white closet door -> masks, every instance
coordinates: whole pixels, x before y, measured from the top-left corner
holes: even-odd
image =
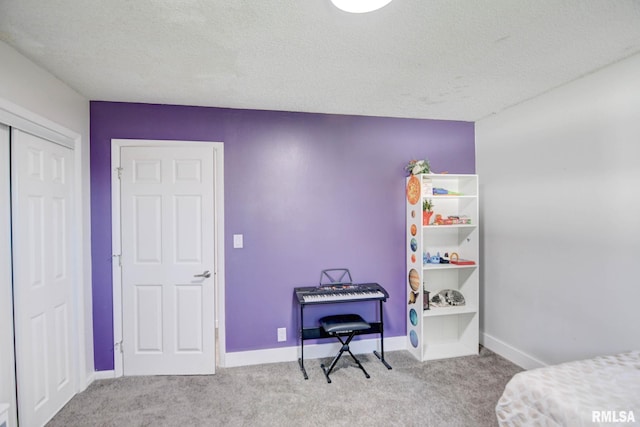
[[[72,235],[73,153],[70,149],[24,132],[12,129],[12,213],[15,329],[19,416],[21,426],[42,426],[70,400],[74,393],[72,338]]]
[[[215,320],[214,195],[214,147],[203,143],[201,147],[190,146],[176,147],[121,147],[121,200],[123,369],[125,375],[211,374],[215,372]]]

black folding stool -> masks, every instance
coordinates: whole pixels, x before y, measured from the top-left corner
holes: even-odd
[[[323,363],[321,366],[328,383],[331,383],[330,374],[338,361],[344,352],[347,351],[368,379],[370,376],[359,361],[350,350],[349,345],[351,341],[357,333],[359,331],[370,329],[371,325],[364,320],[360,315],[354,314],[341,314],[337,315],[326,316],[320,319],[320,323],[325,332],[329,335],[334,337],[341,343],[341,347],[328,368]],[[328,269],[321,271],[320,286],[338,286],[351,285],[352,281],[350,273],[348,269]],[[346,340],[342,338],[346,336]]]

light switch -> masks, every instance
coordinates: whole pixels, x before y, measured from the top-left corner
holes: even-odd
[[[234,234],[233,237],[233,247],[236,248],[243,248],[243,235],[241,234]]]

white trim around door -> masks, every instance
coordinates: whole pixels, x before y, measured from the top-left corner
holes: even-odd
[[[7,403],[8,425],[17,425],[17,409],[14,346],[13,299],[12,288],[12,256],[11,233],[11,198],[10,175],[10,146],[9,127],[0,122],[0,345],[0,388],[0,405]]]
[[[118,172],[121,162],[121,147],[181,147],[207,144],[212,145],[215,151],[215,206],[214,233],[215,237],[216,293],[215,324],[217,340],[217,355],[216,365],[224,367],[226,351],[225,326],[225,312],[224,308],[225,294],[224,249],[224,166],[223,143],[219,142],[118,139],[111,139],[111,172],[112,180],[111,184],[112,218],[112,242],[113,310],[114,348],[114,376],[119,377],[124,375],[123,360],[123,355],[120,347],[123,339],[122,306],[122,273],[118,258],[121,253],[121,193]]]

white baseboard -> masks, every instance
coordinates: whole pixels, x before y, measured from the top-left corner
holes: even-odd
[[[94,375],[93,376],[93,380],[111,379],[115,378],[115,371],[113,370],[109,370],[107,371],[95,371]]]
[[[300,357],[300,346],[226,353],[224,359],[225,363],[223,367],[234,367],[295,361]],[[547,364],[504,342],[486,333],[480,332],[480,343],[492,351],[526,370],[547,366]],[[328,343],[304,345],[305,359],[315,359],[327,357],[331,357],[337,353],[340,343]],[[361,354],[370,353],[374,350],[379,350],[379,339],[366,339],[351,342],[350,347],[354,354]],[[406,350],[406,336],[384,338],[385,351],[391,351]],[[108,371],[97,371],[87,377],[87,386],[95,380],[115,378],[115,370]]]
[[[492,351],[526,370],[528,370],[547,366],[547,364],[524,352],[484,332],[480,332],[480,343],[487,348]]]
[[[96,377],[96,371],[89,373],[85,376],[84,380],[84,384],[83,387],[79,392],[86,390],[87,386],[88,387],[95,381]]]
[[[225,367],[233,367],[283,362],[296,361],[300,356],[300,346],[260,350],[226,353],[225,356]],[[334,343],[304,345],[304,355],[305,359],[315,359],[334,356],[339,350],[340,345],[337,341]],[[362,354],[369,353],[375,350],[380,350],[379,339],[366,339],[350,342],[350,348],[354,354]],[[384,338],[385,351],[406,350],[406,336]]]

